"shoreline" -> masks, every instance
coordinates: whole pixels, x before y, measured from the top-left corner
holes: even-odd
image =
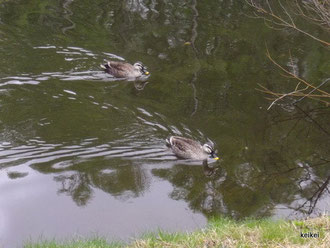
[[[153,233],[146,234],[128,244],[118,242],[108,243],[105,239],[97,237],[93,239],[64,241],[59,241],[55,240],[49,241],[42,241],[34,243],[25,243],[24,248],[68,248],[82,248],[86,247],[91,248],[115,248],[120,247],[137,248],[160,247],[200,247],[204,248],[217,247],[309,247],[327,247],[330,242],[330,215],[323,215],[323,216],[301,220],[291,220],[249,219],[242,221],[237,221],[226,218],[215,218],[210,220],[206,228],[187,233],[181,232],[169,233],[160,231]]]

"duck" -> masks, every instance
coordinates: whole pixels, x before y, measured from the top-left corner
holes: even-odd
[[[108,73],[117,78],[137,78],[143,76],[147,76],[150,74],[146,67],[140,62],[137,62],[132,65],[132,64],[126,62],[116,61],[108,61],[108,62],[101,66],[104,70],[107,74]]]
[[[214,145],[212,142],[208,142],[202,145],[197,141],[187,138],[179,136],[170,136],[170,137],[166,139],[166,144],[172,151],[177,157],[184,159],[202,160],[206,160],[211,157],[212,158],[216,160],[220,159],[219,158],[215,153]]]

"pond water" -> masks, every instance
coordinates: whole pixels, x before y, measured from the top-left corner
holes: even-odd
[[[111,240],[129,241],[148,231],[189,231],[204,227],[211,216],[226,216],[238,219],[249,217],[294,218],[319,214],[329,210],[330,118],[329,108],[315,101],[305,99],[295,107],[280,101],[267,111],[270,103],[265,94],[256,90],[259,84],[288,93],[292,83],[265,57],[266,45],[271,53],[282,65],[298,70],[300,76],[316,83],[329,77],[329,50],[310,38],[290,30],[272,30],[259,19],[251,18],[253,10],[242,1],[125,0],[109,1],[76,1],[72,0],[52,1],[14,1],[0,1],[0,247],[19,247],[23,242],[55,238],[60,240],[75,237],[99,235]],[[204,165],[199,162],[179,160],[165,147],[165,139],[170,135],[181,135],[205,142],[210,138],[216,145],[221,160]],[[99,65],[107,59],[144,62],[151,74],[146,82],[116,80],[103,73]],[[328,34],[320,28],[298,19],[310,32],[326,38]]]

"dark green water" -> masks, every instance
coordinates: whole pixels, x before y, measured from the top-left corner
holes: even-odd
[[[259,19],[251,19],[252,11],[243,1],[159,1],[155,0],[95,1],[0,1],[0,246],[14,247],[27,240],[60,239],[98,234],[112,240],[129,240],[147,231],[162,229],[169,231],[185,231],[203,227],[210,216],[228,216],[237,219],[248,217],[294,218],[308,215],[315,215],[329,210],[330,120],[330,109],[314,101],[302,101],[296,108],[283,101],[268,110],[269,102],[263,93],[255,91],[259,84],[284,92],[292,91],[292,82],[282,76],[278,70],[265,56],[266,44],[274,58],[282,65],[297,69],[300,76],[317,84],[329,77],[330,66],[329,51],[314,40],[289,30],[276,31],[269,28]],[[205,142],[208,138],[215,142],[221,160],[206,167],[197,162],[187,162],[176,159],[166,147],[163,139],[172,134],[186,136]],[[124,59],[130,62],[142,61],[152,74],[146,83],[121,81],[114,81],[101,71],[99,66],[106,59]],[[299,20],[312,33],[325,39],[329,36],[322,29]]]

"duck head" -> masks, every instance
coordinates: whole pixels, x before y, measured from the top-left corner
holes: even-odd
[[[214,148],[214,144],[212,142],[208,142],[206,143],[205,143],[202,147],[204,151],[205,152],[210,155],[210,156],[216,160],[220,159],[219,158],[215,153],[216,152]]]
[[[148,70],[147,72],[147,67],[145,66],[140,62],[135,62],[137,63],[133,63],[135,64],[133,65],[135,69],[136,69],[142,73],[142,75],[148,75],[150,74]]]

